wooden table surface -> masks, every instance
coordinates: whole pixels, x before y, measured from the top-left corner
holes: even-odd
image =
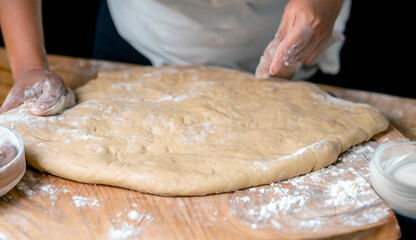
[[[162,197],[114,187],[79,183],[60,178],[28,167],[24,178],[12,191],[0,198],[0,239],[183,239],[274,239],[278,238],[291,239],[301,238],[372,239],[396,239],[401,235],[396,219],[390,208],[378,197],[372,189],[368,179],[368,164],[372,151],[383,142],[416,140],[416,100],[381,94],[328,86],[321,86],[333,95],[357,102],[368,103],[382,110],[392,123],[388,131],[342,154],[336,163],[325,169],[290,180],[231,193],[198,197]],[[133,65],[49,55],[51,69],[61,75],[68,86],[75,88],[94,78],[98,71],[109,71],[137,67]],[[5,51],[0,48],[0,104],[4,99],[13,83]]]

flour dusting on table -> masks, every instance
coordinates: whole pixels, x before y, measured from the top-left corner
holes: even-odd
[[[252,228],[272,228],[284,232],[289,231],[306,232],[331,231],[331,225],[335,228],[340,225],[350,228],[358,227],[377,222],[390,216],[390,210],[376,194],[373,190],[368,180],[368,165],[371,154],[375,147],[374,142],[368,142],[352,148],[340,156],[337,162],[330,166],[308,174],[261,187],[252,188],[242,191],[237,191],[229,201],[232,213],[239,216],[242,220]],[[368,160],[364,165],[360,165],[364,161],[356,161],[364,158]],[[252,197],[254,192],[256,196]]]
[[[145,231],[142,226],[144,224],[150,224],[153,220],[153,216],[150,214],[140,212],[134,209],[139,206],[136,204],[132,204],[130,208],[125,208],[121,211],[117,213],[114,217],[111,217],[112,226],[108,232],[107,236],[109,240],[134,239],[138,238]]]
[[[100,205],[97,199],[89,198],[90,197],[77,196],[73,196],[72,198],[72,202],[74,203],[77,208],[82,207],[96,207],[100,206]]]

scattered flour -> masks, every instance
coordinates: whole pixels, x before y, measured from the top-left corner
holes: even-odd
[[[137,220],[138,218],[142,216],[143,215],[140,215],[137,211],[133,210],[128,213],[129,218],[133,220]]]
[[[3,234],[5,233],[0,232],[0,240],[7,240],[8,239],[7,235]]]
[[[273,183],[267,186],[250,188],[243,191],[237,191],[229,201],[232,213],[239,216],[244,222],[254,229],[263,228],[273,228],[283,232],[291,231],[304,232],[329,232],[338,226],[357,227],[377,222],[389,216],[389,209],[376,194],[372,189],[368,179],[370,157],[376,146],[371,141],[352,148],[341,155],[336,163],[320,170],[284,181]],[[368,161],[362,161],[363,157]]]
[[[25,175],[20,182],[16,186],[23,196],[29,198],[27,199],[32,199],[33,196],[47,197],[51,201],[53,206],[60,195],[65,193],[69,193],[69,190],[65,186],[57,187],[53,184],[46,183],[44,179],[37,174],[32,171],[26,171]]]
[[[73,196],[72,198],[72,202],[74,203],[77,208],[84,207],[96,207],[100,206],[100,205],[97,199],[88,198],[88,197],[77,196]]]
[[[120,228],[116,228],[113,226],[111,227],[109,232],[107,236],[109,238],[107,239],[116,240],[124,240],[134,238],[132,237],[136,238],[142,233],[142,229],[141,228],[137,228],[131,224],[123,223],[121,227]]]
[[[142,233],[143,235],[144,230],[141,226],[145,221],[147,225],[153,221],[153,216],[149,214],[141,213],[134,209],[124,208],[124,210],[118,213],[117,213],[115,217],[111,218],[112,225],[107,235],[109,240],[118,240],[137,239]],[[134,208],[138,206],[138,205],[134,203],[130,205]]]
[[[107,236],[109,240],[113,240],[136,239],[145,232],[144,228],[141,226],[144,224],[150,224],[153,220],[153,215],[141,212],[139,204],[133,203],[128,207],[124,208],[112,217],[110,215],[111,226],[108,231]],[[59,211],[56,207],[56,203],[62,194],[71,193],[66,186],[58,187],[45,179],[46,173],[39,173],[29,170],[26,173],[21,182],[18,183],[17,188],[21,195],[25,198],[33,200],[40,198],[49,200],[50,207],[44,213],[52,217]],[[71,197],[71,203],[75,206],[77,210],[85,209],[87,210],[93,208],[99,210],[104,200],[105,199],[75,195]],[[17,218],[19,216],[10,215],[8,220],[19,224],[21,230],[28,231],[27,227],[28,225],[27,219]],[[10,196],[6,195],[1,198],[5,201],[14,201]],[[0,232],[0,240],[8,239],[6,235]],[[93,229],[98,222],[95,222],[96,218],[93,222],[89,222],[89,223]],[[103,216],[106,218],[109,216]],[[26,221],[26,224],[22,224]]]

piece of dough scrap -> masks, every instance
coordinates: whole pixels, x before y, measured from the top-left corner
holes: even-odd
[[[0,116],[0,123],[11,127],[21,134],[24,140],[28,163],[34,167],[64,178],[82,182],[112,185],[160,195],[199,195],[231,191],[269,183],[289,178],[328,166],[336,160],[340,153],[354,145],[370,139],[374,135],[387,129],[389,122],[378,110],[367,105],[354,103],[333,97],[311,83],[276,79],[256,80],[252,74],[215,67],[146,67],[120,72],[101,72],[96,79],[75,90],[78,101],[76,106],[57,116],[37,117],[30,113],[30,102]]]

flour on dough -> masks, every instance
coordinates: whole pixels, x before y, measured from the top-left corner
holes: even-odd
[[[256,80],[253,75],[232,70],[214,67],[150,67],[116,72],[103,72],[94,80],[76,90],[78,104],[60,115],[44,117],[33,116],[30,112],[31,102],[0,115],[0,124],[8,125],[21,134],[24,140],[28,163],[34,167],[68,179],[83,182],[117,186],[155,194],[168,195],[199,195],[230,191],[270,183],[303,174],[329,165],[335,161],[340,153],[352,146],[367,140],[388,127],[388,120],[377,110],[367,105],[354,103],[333,97],[311,83],[276,79]]]

